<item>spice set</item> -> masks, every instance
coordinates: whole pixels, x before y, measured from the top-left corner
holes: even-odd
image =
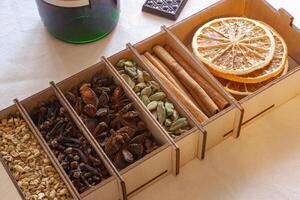
[[[229,18],[221,18],[210,21],[199,28],[193,38],[192,46],[194,54],[220,81],[230,93],[239,99],[251,94],[257,90],[280,76],[284,75],[288,72],[287,47],[282,37],[270,26],[258,21],[246,18],[235,17]]]
[[[100,198],[111,199],[112,191],[116,192],[118,187],[110,168],[114,167],[120,176],[125,178],[129,191],[124,190],[121,199],[125,199],[130,195],[172,171],[173,164],[181,165],[198,156],[206,150],[206,142],[209,148],[223,140],[235,130],[240,130],[243,116],[236,113],[241,110],[234,102],[240,106],[226,91],[238,98],[251,94],[266,84],[287,73],[288,68],[286,44],[280,35],[270,27],[262,22],[240,17],[230,17],[206,21],[194,34],[192,45],[194,55],[198,60],[176,40],[175,42],[170,38],[166,41],[161,40],[163,34],[171,36],[166,30],[145,41],[148,45],[138,44],[133,47],[137,52],[138,56],[129,48],[61,82],[61,94],[65,99],[63,100],[50,88],[21,102],[28,108],[29,118],[17,116],[14,105],[2,112],[0,127],[0,153],[2,160],[25,199],[37,199],[60,200],[77,199],[94,200]],[[29,119],[33,121],[37,131],[28,128]],[[203,66],[207,68],[222,83],[224,87],[211,76]],[[173,157],[173,151],[180,148],[180,156]],[[103,157],[112,164],[108,167]],[[41,145],[41,138],[48,147]],[[36,133],[40,134],[40,139],[37,138]],[[93,195],[97,190],[102,192]],[[41,94],[44,98],[37,98]]]

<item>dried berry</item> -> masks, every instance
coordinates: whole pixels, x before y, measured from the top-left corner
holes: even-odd
[[[139,118],[139,114],[134,108],[133,104],[123,91],[122,87],[115,85],[111,78],[103,75],[105,74],[96,74],[92,79],[91,83],[84,83],[86,84],[85,88],[88,88],[89,93],[96,94],[99,101],[95,109],[91,109],[91,114],[84,109],[80,115],[83,121],[87,126],[95,138],[106,153],[116,166],[117,168],[121,169],[129,165],[138,159],[151,152],[150,150],[158,147],[158,145],[147,129],[145,123]],[[126,73],[123,77],[130,86],[132,88],[143,93],[145,97],[152,93],[152,87],[143,83],[145,76],[143,71],[137,69],[135,63],[124,60],[118,63],[118,66],[123,68]],[[139,76],[141,77],[137,77],[141,83],[135,84],[132,77]],[[151,148],[146,146],[145,139],[151,141]],[[76,89],[81,95],[82,100],[82,86]],[[91,103],[83,100],[83,108]],[[78,92],[68,91],[77,97]],[[69,100],[73,107],[76,105]]]
[[[90,84],[85,83],[80,87],[80,91],[81,97],[82,99],[85,104],[92,104],[93,106],[97,107],[97,106],[99,102],[98,98],[94,91],[90,88]]]

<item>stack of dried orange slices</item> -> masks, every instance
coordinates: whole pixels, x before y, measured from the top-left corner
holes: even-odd
[[[221,82],[227,90],[235,96],[242,97],[251,94],[259,88],[265,85],[276,78],[286,73],[288,69],[288,56],[286,44],[281,36],[277,32],[267,25],[259,21],[241,17],[218,18],[201,26],[194,35],[192,45],[194,54],[215,76],[219,78]]]

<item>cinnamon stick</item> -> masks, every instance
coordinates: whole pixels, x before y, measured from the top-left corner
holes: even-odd
[[[165,77],[169,79],[174,85],[175,86],[186,95],[195,103],[196,103],[192,96],[189,93],[180,82],[176,77],[167,67],[164,63],[160,61],[157,57],[153,55],[148,52],[147,52],[144,54],[147,59],[159,70],[160,70],[161,73],[165,75]]]
[[[182,58],[179,54],[168,46],[166,46],[166,49],[174,58],[184,69],[205,91],[217,105],[219,109],[223,110],[223,109],[229,105],[229,102],[217,91],[198,73]]]
[[[219,111],[218,107],[214,102],[202,88],[181,66],[162,46],[156,45],[153,49],[153,50],[158,57],[168,66],[170,70],[174,72],[174,73],[194,98],[200,107],[206,114],[206,115],[211,116],[215,114]]]
[[[152,70],[160,79],[161,84],[163,84],[168,91],[169,91],[176,96],[179,102],[186,107],[195,118],[201,123],[207,120],[208,118],[193,102],[176,87],[173,84],[170,80],[165,77],[165,75],[160,72],[146,57],[147,56],[142,55],[143,60],[144,60]]]

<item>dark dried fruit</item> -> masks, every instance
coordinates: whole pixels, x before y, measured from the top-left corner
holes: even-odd
[[[127,97],[121,86],[115,85],[112,78],[103,76],[105,75],[100,73],[93,76],[91,83],[85,83],[73,91],[70,92],[76,97],[82,99],[82,108],[79,113],[81,113],[80,117],[91,132],[94,137],[118,169],[122,169],[137,160],[141,158],[152,150],[158,147],[157,145],[147,128],[146,124],[140,119],[138,112],[134,109],[134,105]],[[68,99],[73,107],[77,104],[72,102],[73,97]],[[143,93],[148,93],[145,89]],[[71,97],[71,94],[65,94]]]
[[[137,159],[141,158],[143,156],[144,148],[142,144],[129,144],[127,148],[135,157]]]
[[[87,104],[84,106],[83,113],[87,115],[87,116],[92,118],[96,116],[97,110],[95,106],[91,104]]]
[[[99,101],[97,96],[94,91],[89,87],[92,85],[85,83],[80,87],[80,89],[81,97],[84,103],[87,104],[91,104],[95,106],[96,108],[98,105]]]

